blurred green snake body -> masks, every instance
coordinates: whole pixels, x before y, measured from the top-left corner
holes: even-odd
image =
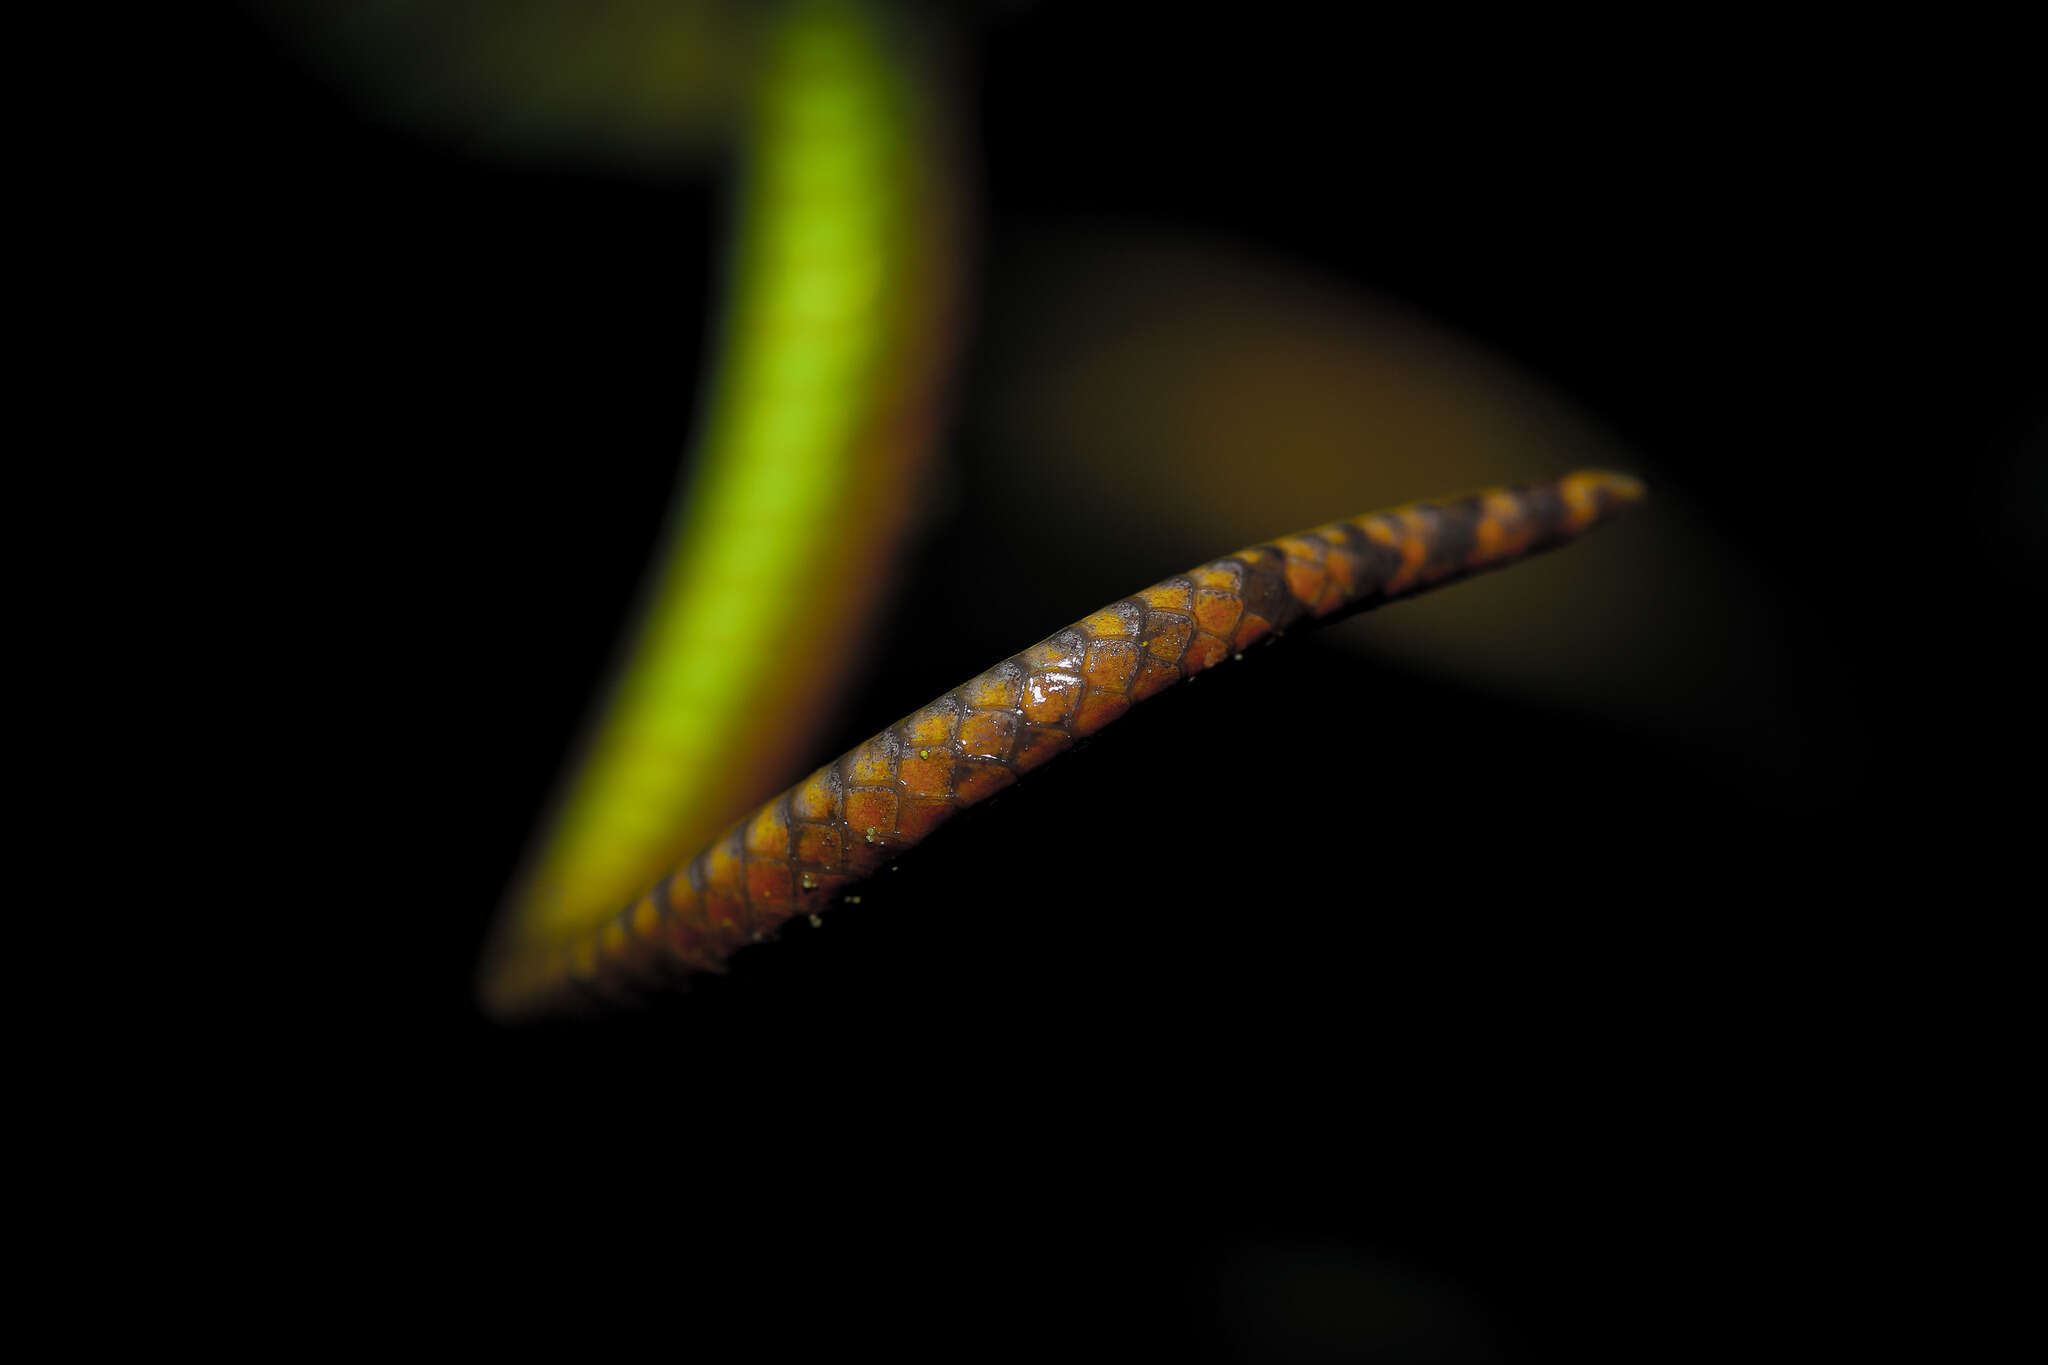
[[[931,448],[956,287],[958,236],[935,62],[924,35],[882,5],[800,2],[776,21],[743,158],[726,311],[694,470],[647,588],[635,639],[507,904],[485,961],[486,996],[507,970],[597,925],[802,758],[811,727],[789,719],[817,712],[829,675],[783,664],[780,646],[801,639],[815,660],[853,653],[904,526],[902,487],[914,485]],[[814,547],[832,544],[837,562],[821,573]]]

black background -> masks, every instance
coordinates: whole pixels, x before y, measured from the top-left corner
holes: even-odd
[[[1776,765],[1367,665],[1306,642],[1184,690],[966,822],[825,926],[744,956],[731,974],[641,1017],[503,1031],[475,1015],[469,988],[478,942],[614,644],[689,436],[716,292],[724,182],[475,160],[371,121],[254,24],[222,21],[192,265],[240,394],[232,440],[274,457],[275,511],[258,532],[292,566],[249,616],[280,661],[293,917],[312,945],[239,979],[253,1017],[284,996],[316,1029],[244,1040],[257,1083],[298,1097],[278,1139],[394,1231],[384,1277],[415,1286],[487,1249],[531,1283],[651,1264],[697,1330],[817,1314],[850,1333],[1257,1360],[1685,1357],[1887,1328],[1899,1283],[1927,1289],[1976,1245],[1921,1221],[1966,1179],[1952,1157],[1996,1136],[2003,1089],[1978,1068],[2020,1011],[2003,967],[2036,801],[2006,784],[2032,754],[2038,702],[2017,654],[2038,623],[2042,510],[2038,223],[2012,35],[1801,28],[1329,21],[1307,6],[1267,5],[1212,22],[1166,8],[1038,4],[977,21],[970,44],[985,287],[1035,225],[1087,215],[1195,227],[1361,282],[1508,353],[1645,451],[1766,578],[1790,628],[1773,636]],[[932,632],[978,487],[972,448],[957,450],[963,517],[930,530],[876,666],[845,705],[831,753],[1068,617],[1036,602]],[[1307,684],[1356,701],[1314,749],[1291,739]],[[970,420],[989,359],[969,344],[959,404]],[[478,1311],[516,1320],[532,1301],[483,1295]],[[1227,722],[1256,742],[1189,747]]]

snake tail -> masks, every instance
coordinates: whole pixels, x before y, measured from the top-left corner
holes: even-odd
[[[1297,627],[1326,623],[1563,545],[1644,498],[1642,483],[1624,474],[1589,469],[1552,480],[1361,515],[1239,550],[1122,598],[959,685],[769,800],[592,931],[529,944],[488,964],[482,985],[485,1008],[499,1018],[626,1004],[697,973],[722,971],[736,951],[774,935],[788,921],[824,910],[952,820],[1173,685]]]

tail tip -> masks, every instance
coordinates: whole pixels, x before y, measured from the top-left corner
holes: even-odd
[[[1612,500],[1621,505],[1632,505],[1645,501],[1648,491],[1646,485],[1639,477],[1625,472],[1606,470],[1595,471],[1601,480],[1603,488]]]

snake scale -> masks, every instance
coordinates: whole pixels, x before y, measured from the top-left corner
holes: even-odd
[[[737,950],[769,938],[792,919],[824,910],[948,822],[1171,686],[1302,626],[1326,623],[1562,545],[1642,499],[1643,486],[1629,475],[1593,470],[1543,482],[1357,516],[1236,551],[1125,597],[993,666],[870,738],[746,815],[692,858],[592,929],[525,945],[487,965],[485,1005],[498,1018],[625,1003],[701,972],[719,972]]]

